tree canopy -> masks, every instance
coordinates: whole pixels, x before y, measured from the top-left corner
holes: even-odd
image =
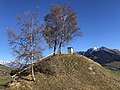
[[[78,18],[76,12],[68,6],[66,5],[55,5],[51,7],[51,9],[50,13],[47,14],[44,19],[45,23],[44,36],[45,39],[47,44],[48,44],[49,48],[54,48],[54,55],[56,51],[57,46],[60,54],[61,52],[61,47],[66,45],[67,44],[72,40],[73,40],[74,37],[78,36],[82,36],[82,32],[81,32],[79,27],[78,26]]]

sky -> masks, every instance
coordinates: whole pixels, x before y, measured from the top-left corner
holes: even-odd
[[[41,8],[40,9],[40,18],[41,22],[45,22],[43,20],[46,14],[50,12],[50,9],[51,5],[56,5],[61,4],[59,5],[67,4],[73,9],[75,10],[78,16],[78,22],[82,32],[83,32],[83,36],[79,38],[75,38],[73,41],[63,48],[63,52],[66,53],[67,53],[67,47],[71,46],[72,47],[74,48],[74,51],[83,51],[89,49],[87,48],[95,47],[99,47],[104,46],[109,48],[120,49],[120,0],[0,0],[0,60],[6,61],[15,59],[15,56],[12,55],[12,51],[10,46],[8,44],[6,32],[6,28],[10,27],[14,27],[16,25],[17,21],[16,19],[17,15],[21,14],[25,11],[32,11],[37,7]],[[48,55],[52,53],[54,51],[51,49],[46,48],[46,49],[43,53],[43,55]]]

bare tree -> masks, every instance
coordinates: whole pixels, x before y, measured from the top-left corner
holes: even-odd
[[[82,32],[81,32],[79,27],[78,26],[78,18],[74,10],[72,10],[69,6],[65,5],[55,5],[51,7],[51,12],[48,14],[46,16],[44,20],[45,20],[45,24],[44,35],[46,42],[49,46],[50,48],[54,48],[54,55],[57,47],[58,47],[59,52],[61,55],[61,47],[66,45],[67,44],[72,40],[73,40],[74,37],[78,36],[82,36]]]
[[[42,25],[39,20],[39,11],[37,8],[34,12],[30,12],[26,11],[23,15],[18,16],[17,21],[18,19],[17,27],[15,28],[11,28],[7,29],[8,38],[9,44],[12,48],[14,55],[16,55],[16,60],[18,60],[22,62],[25,62],[27,65],[27,63],[31,63],[32,78],[34,82],[35,81],[34,70],[33,64],[35,61],[36,60],[40,60],[40,59],[42,56],[42,41],[41,37],[42,39],[41,31],[42,33],[41,27],[42,29]]]

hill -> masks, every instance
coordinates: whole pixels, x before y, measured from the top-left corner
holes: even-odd
[[[116,49],[112,49],[104,47],[97,48],[96,47],[92,48],[91,48],[86,51],[82,52],[84,51],[80,52],[77,53],[85,56],[95,61],[96,62],[97,62],[103,66],[111,70],[115,70],[119,71],[120,69],[120,50]],[[117,67],[114,66],[114,62],[117,66]]]
[[[0,64],[0,75],[9,75],[12,69],[6,66]]]
[[[10,75],[10,73],[12,69],[3,65],[0,64],[0,88],[1,88],[7,85],[12,79]]]
[[[62,55],[50,56],[36,63],[35,62],[34,68],[36,72],[35,73],[36,80],[35,82],[29,81],[31,77],[31,75],[29,74],[27,76],[23,76],[22,79],[18,79],[18,81],[14,82],[6,89],[4,90],[120,90],[120,74],[109,71],[101,66],[101,65],[81,55],[75,54],[71,55]],[[25,71],[28,73],[29,73],[30,70]]]

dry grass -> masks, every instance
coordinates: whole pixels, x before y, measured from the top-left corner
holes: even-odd
[[[11,84],[9,88],[5,89],[8,90],[120,90],[120,77],[116,74],[107,70],[100,65],[85,57],[80,55],[74,54],[72,55],[61,55],[51,56],[43,60],[36,63],[34,67],[36,71],[35,76],[36,77],[36,81],[34,82],[20,79],[20,80],[15,82]],[[23,78],[29,79],[32,77],[29,75]]]

